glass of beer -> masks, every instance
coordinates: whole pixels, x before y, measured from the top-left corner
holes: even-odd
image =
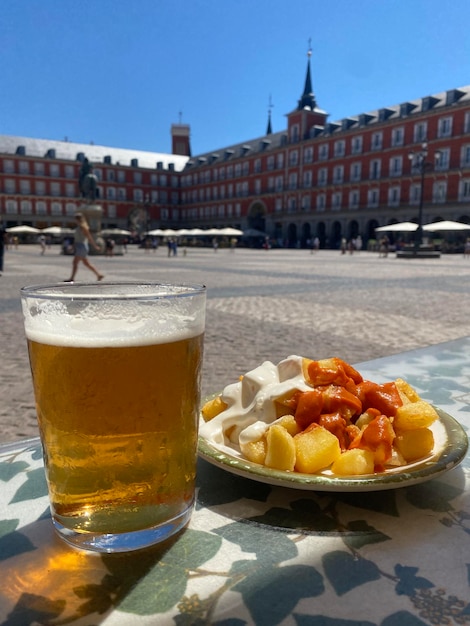
[[[194,502],[198,421],[205,312],[206,287],[199,285],[124,283],[66,284],[26,287],[21,290],[23,312],[53,523],[60,536],[77,547],[108,553],[130,551],[158,543],[175,534],[189,522]]]

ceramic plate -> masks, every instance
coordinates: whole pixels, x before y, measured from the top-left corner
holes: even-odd
[[[409,486],[430,480],[457,466],[465,456],[468,446],[468,439],[461,425],[449,415],[436,407],[440,419],[430,427],[434,434],[435,445],[431,454],[423,459],[405,466],[389,469],[384,472],[371,475],[337,477],[327,470],[317,474],[305,474],[271,469],[244,459],[235,447],[220,446],[200,436],[199,441],[199,456],[209,462],[231,473],[268,484],[304,490],[350,492],[386,490]]]

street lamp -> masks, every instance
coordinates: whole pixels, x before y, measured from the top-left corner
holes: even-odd
[[[411,151],[408,156],[409,160],[411,161],[412,169],[417,169],[421,176],[420,189],[420,194],[418,216],[418,227],[415,236],[415,255],[418,251],[423,241],[423,210],[424,194],[425,172],[433,167],[433,162],[427,161],[428,153],[428,146],[426,142],[422,144],[421,152],[415,153]],[[434,154],[434,165],[439,161],[441,154],[441,150],[436,150]]]

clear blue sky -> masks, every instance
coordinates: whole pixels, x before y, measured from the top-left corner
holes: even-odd
[[[303,88],[307,61],[308,40],[312,41],[312,82],[318,105],[330,114],[330,121],[470,84],[470,0],[258,0],[0,0],[0,134],[16,135],[78,142],[162,152],[171,152],[170,125],[180,120],[190,125],[193,155],[265,135],[271,95],[273,132],[286,128],[286,114],[295,108]]]

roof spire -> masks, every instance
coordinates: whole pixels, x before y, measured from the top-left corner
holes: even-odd
[[[268,121],[266,135],[272,134],[271,114],[271,109],[272,109],[274,105],[272,104],[271,95],[271,93],[269,97],[268,112]]]
[[[311,75],[310,60],[312,55],[311,42],[311,37],[309,40],[309,46],[307,54],[308,59],[307,66],[307,70],[304,89],[303,93],[298,103],[298,111],[307,108],[314,110],[316,107],[316,102],[312,87]]]

